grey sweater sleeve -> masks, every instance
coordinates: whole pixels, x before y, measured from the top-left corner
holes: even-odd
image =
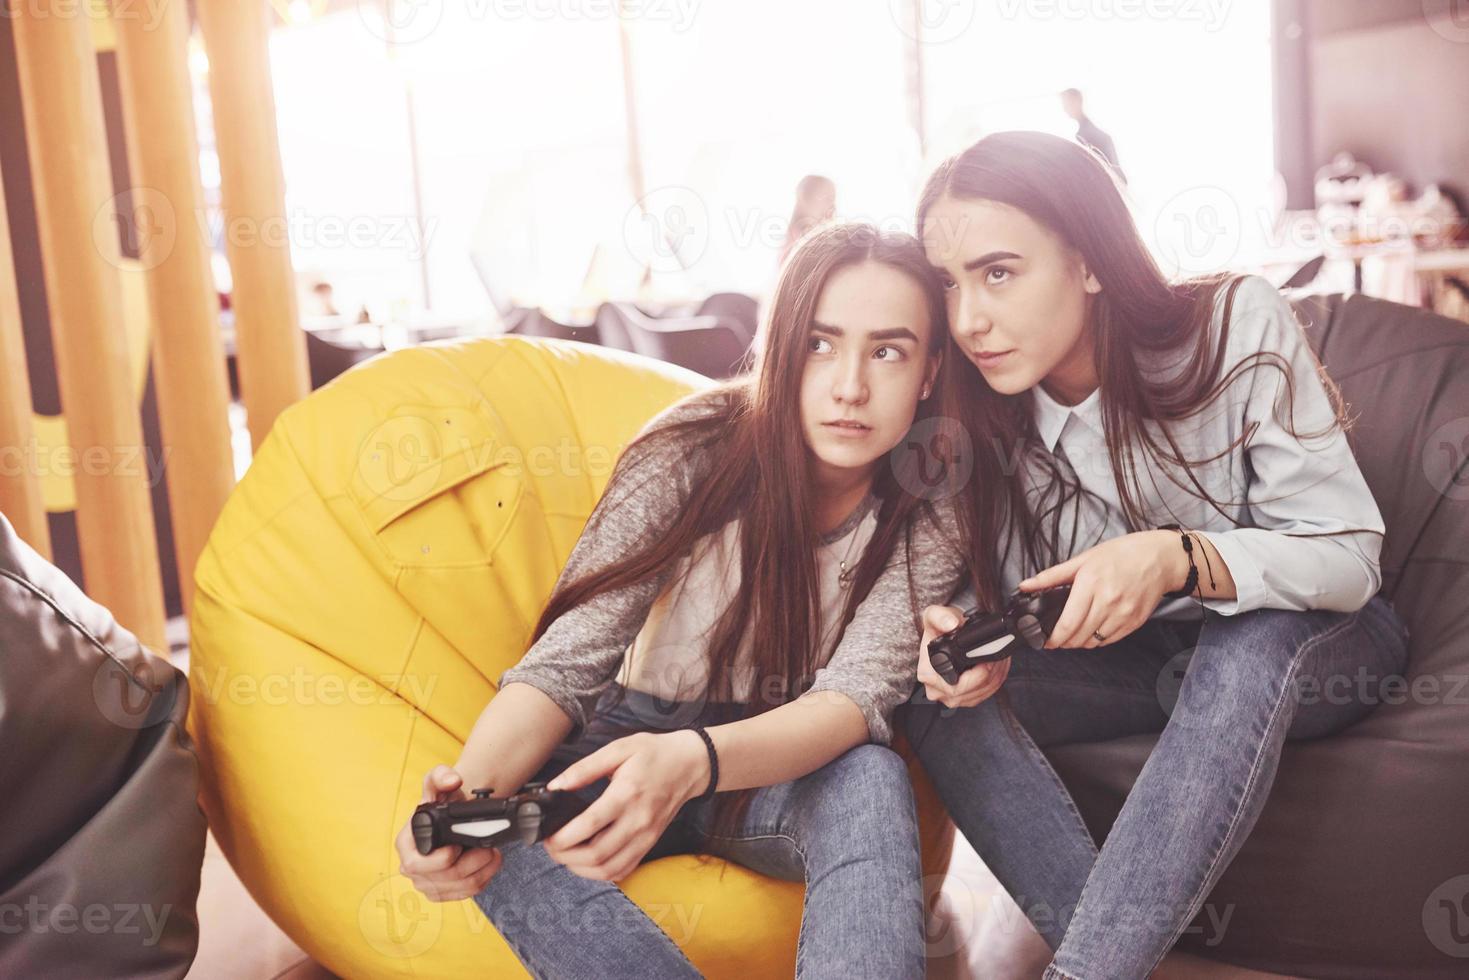
[[[621,665],[624,653],[643,626],[650,608],[672,575],[672,566],[642,583],[601,594],[560,615],[515,666],[501,674],[499,686],[520,682],[536,687],[554,701],[574,723],[568,741],[580,737],[597,701]],[[594,510],[558,579],[558,587],[606,568],[643,547],[647,541],[667,531],[691,495],[696,473],[706,457],[665,439],[652,446],[630,449]],[[697,394],[669,408],[649,422],[644,431],[711,412],[709,397]]]
[[[915,686],[921,633],[915,620],[914,601],[919,612],[928,605],[947,603],[965,575],[957,521],[947,502],[937,502],[932,515],[921,515],[913,521],[910,551],[900,541],[870,592],[858,607],[826,666],[817,672],[810,691],[836,691],[848,697],[862,710],[868,725],[869,741],[889,745],[892,735],[891,719],[894,709],[909,698]],[[910,595],[910,559],[913,591]]]

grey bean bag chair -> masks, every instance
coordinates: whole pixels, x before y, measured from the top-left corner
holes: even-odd
[[[1385,518],[1384,591],[1409,624],[1411,662],[1406,678],[1383,689],[1376,712],[1342,734],[1324,740],[1288,743],[1267,808],[1253,833],[1206,903],[1206,908],[1178,948],[1214,959],[1293,976],[1374,980],[1469,977],[1469,556],[1469,325],[1393,303],[1356,296],[1316,298],[1296,306],[1316,349],[1357,417],[1353,447]],[[1149,736],[1056,748],[1052,758],[1099,840],[1105,833],[1156,739]]]
[[[147,650],[71,581],[21,541],[0,514],[0,977],[180,977],[193,961],[199,935],[195,907],[205,840],[205,821],[196,799],[199,772],[184,726],[189,691],[182,673]]]

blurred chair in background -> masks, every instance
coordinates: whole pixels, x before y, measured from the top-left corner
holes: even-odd
[[[737,374],[745,362],[754,335],[739,320],[717,315],[651,319],[629,303],[607,303],[599,313],[599,321],[608,336],[615,336],[620,342],[624,332],[634,352],[686,368],[710,378],[723,379]]]
[[[553,319],[540,309],[526,308],[517,308],[506,319],[506,333],[521,336],[577,341],[594,344],[599,341],[597,324],[575,326],[562,323]]]
[[[751,296],[741,293],[724,292],[712,294],[699,305],[695,315],[712,315],[734,320],[741,324],[750,338],[754,338],[758,325],[759,307],[757,301]]]

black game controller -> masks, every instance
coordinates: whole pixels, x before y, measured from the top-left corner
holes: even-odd
[[[492,788],[473,790],[474,799],[422,804],[418,806],[410,822],[417,850],[424,855],[450,844],[473,848],[497,847],[518,839],[530,846],[557,831],[588,805],[574,794],[564,791],[550,791],[541,783],[529,783],[518,793],[507,798],[491,799]]]
[[[936,672],[948,683],[955,684],[963,672],[978,664],[1003,659],[1011,655],[1017,639],[1033,650],[1042,648],[1060,616],[1072,588],[1068,584],[1037,592],[1015,592],[1002,612],[983,614],[976,609],[968,610],[960,626],[933,639],[928,646],[929,659]]]

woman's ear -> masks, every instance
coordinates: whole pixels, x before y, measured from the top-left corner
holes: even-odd
[[[945,350],[941,348],[937,353],[930,356],[925,371],[924,381],[920,395],[920,400],[926,400],[931,396],[933,388],[942,365]]]
[[[1098,294],[1102,291],[1102,287],[1099,281],[1083,263],[1082,267],[1083,283],[1085,291],[1089,294]]]

